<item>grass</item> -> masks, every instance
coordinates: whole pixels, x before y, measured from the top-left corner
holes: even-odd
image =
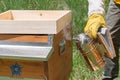
[[[16,9],[21,10],[25,10],[29,9],[30,10],[61,10],[68,9],[72,10],[73,18],[73,36],[75,36],[82,32],[87,20],[87,11],[88,11],[87,7],[88,3],[87,0],[0,0],[0,12],[4,12],[4,11],[12,9],[12,10]],[[73,69],[69,80],[101,80],[101,78],[102,70],[100,70],[93,72],[88,69],[85,64],[83,59],[79,53],[79,52],[76,48],[74,42],[73,45]],[[107,0],[107,4],[109,1],[110,0]],[[108,6],[108,4],[105,5]]]

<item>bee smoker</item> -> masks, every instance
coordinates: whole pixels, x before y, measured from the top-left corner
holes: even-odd
[[[109,34],[108,36],[109,32],[106,28],[102,28],[98,33],[98,39],[96,40],[93,39],[88,36],[84,33],[79,34],[79,35],[75,38],[74,39],[76,43],[76,45],[78,49],[82,55],[87,65],[87,67],[93,71],[97,70],[103,67],[104,65],[104,59],[103,61],[104,56],[106,56],[110,58],[114,58],[116,56],[115,53],[114,48],[112,42],[112,40],[108,40],[112,38],[111,37]],[[110,49],[112,50],[109,50]]]

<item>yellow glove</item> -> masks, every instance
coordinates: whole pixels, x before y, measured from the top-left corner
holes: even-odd
[[[120,4],[120,0],[114,0],[116,4]]]
[[[106,27],[106,26],[104,18],[101,14],[92,14],[89,18],[87,24],[84,29],[84,32],[90,37],[94,39],[98,38],[97,37],[97,33],[99,28],[102,27]]]

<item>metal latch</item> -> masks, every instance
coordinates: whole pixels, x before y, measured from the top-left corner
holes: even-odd
[[[59,42],[59,51],[60,55],[63,55],[65,53],[66,41],[67,40],[63,39]]]

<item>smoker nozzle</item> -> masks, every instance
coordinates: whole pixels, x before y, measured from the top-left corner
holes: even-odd
[[[72,40],[74,41],[78,41],[80,40],[76,37],[73,37]]]
[[[87,43],[92,40],[91,39],[91,38],[84,33],[79,34],[76,38],[75,36],[73,39],[75,41],[77,41],[82,44]]]

